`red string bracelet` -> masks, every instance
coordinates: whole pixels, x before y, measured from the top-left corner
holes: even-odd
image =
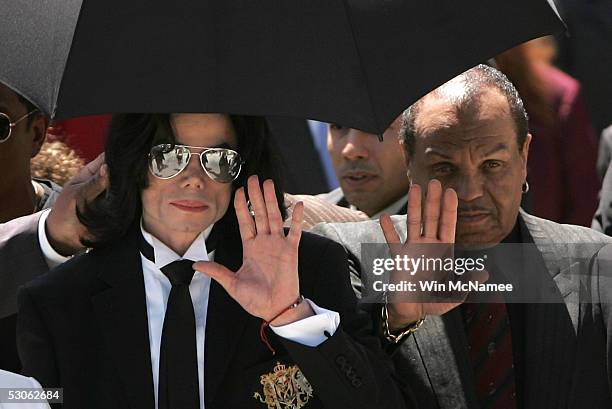
[[[267,337],[265,332],[265,328],[269,326],[272,321],[279,317],[286,312],[297,307],[302,303],[304,299],[303,295],[300,295],[296,301],[284,309],[274,317],[268,321],[262,321],[260,328],[260,337],[261,339],[272,353],[274,356],[276,352],[270,343]]]

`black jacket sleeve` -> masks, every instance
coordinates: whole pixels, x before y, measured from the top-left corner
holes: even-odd
[[[17,342],[19,355],[22,363],[22,374],[33,377],[44,387],[58,387],[60,384],[52,337],[42,318],[41,313],[27,287],[23,287],[20,291],[18,296],[19,312],[17,320]]]
[[[357,300],[349,279],[347,255],[342,246],[326,239],[325,247],[318,257],[307,267],[317,272],[317,279],[310,288],[302,288],[302,293],[321,307],[339,312],[341,318],[339,327],[333,335],[325,334],[329,338],[317,347],[310,347],[284,339],[283,344],[302,369],[326,407],[375,408],[416,408],[409,387],[395,376],[392,360],[382,350],[377,330],[373,325],[369,314],[357,308]]]

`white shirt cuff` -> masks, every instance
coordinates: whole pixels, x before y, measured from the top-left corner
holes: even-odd
[[[340,315],[336,312],[319,307],[309,299],[304,300],[308,302],[315,314],[315,315],[294,322],[283,326],[276,327],[271,325],[270,327],[277,335],[295,342],[311,347],[315,347],[321,344],[328,338],[323,332],[327,332],[331,337],[338,328],[340,321]]]
[[[66,257],[61,255],[55,251],[49,242],[46,233],[46,221],[48,216],[51,209],[46,209],[48,210],[43,211],[39,220],[38,225],[38,239],[41,250],[44,258],[50,270],[51,269],[66,261],[71,257]]]

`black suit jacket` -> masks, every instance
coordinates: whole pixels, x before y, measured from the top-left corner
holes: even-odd
[[[532,216],[521,211],[518,218],[522,243],[533,243],[535,252],[520,259],[507,260],[511,264],[516,263],[529,279],[538,280],[555,290],[559,302],[514,304],[510,308],[521,307],[519,333],[511,321],[514,348],[516,339],[521,350],[513,352],[515,361],[519,352],[517,390],[520,399],[518,409],[612,408],[612,278],[612,240],[604,235],[580,226],[562,225]],[[420,408],[443,409],[478,409],[472,365],[468,353],[468,342],[460,310],[457,308],[441,316],[429,316],[416,333],[392,352],[398,375],[411,385]],[[351,273],[356,292],[365,294],[376,278],[371,271],[371,261],[363,258],[360,243],[386,243],[377,220],[367,222],[320,225],[311,230],[343,244],[356,261]],[[393,220],[402,240],[406,237],[406,216],[393,216]],[[389,257],[388,254],[371,254],[372,257]]]
[[[17,293],[20,286],[34,278],[47,272],[48,267],[41,250],[38,240],[38,224],[41,214],[40,210],[36,213],[11,220],[5,223],[0,223],[0,369],[18,373],[21,369],[16,347],[15,336],[17,305]],[[39,210],[51,208],[55,202],[61,191],[61,187],[49,180],[36,179],[45,191],[44,199],[39,203]]]
[[[15,329],[17,313],[17,293],[19,287],[34,278],[47,272],[48,268],[38,243],[37,228],[41,213],[37,213],[12,220],[6,223],[0,224],[0,369],[16,372],[20,372],[21,366],[18,358],[15,337]]]
[[[44,386],[64,387],[64,408],[154,408],[154,399],[144,283],[135,229],[122,241],[76,258],[28,284],[19,294],[18,344],[24,374],[35,377]],[[275,364],[299,366],[315,392],[305,407],[404,408],[405,398],[394,380],[391,361],[384,355],[372,330],[369,318],[356,312],[356,301],[347,276],[346,254],[342,247],[329,240],[303,233],[299,251],[300,288],[303,295],[323,307],[340,312],[342,326],[320,346],[311,348],[278,337],[272,332],[267,333],[278,353],[274,357],[260,340],[258,331],[261,320],[248,314],[214,281],[211,285],[205,337],[205,408],[266,408],[255,396],[256,391],[265,398],[260,376],[274,373]],[[221,238],[214,260],[235,271],[242,263],[241,244],[236,234]]]

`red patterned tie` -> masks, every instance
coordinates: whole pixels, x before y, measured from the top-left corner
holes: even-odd
[[[469,346],[469,353],[473,368],[476,388],[476,393],[482,409],[513,409],[517,407],[515,381],[514,375],[511,331],[505,302],[501,296],[494,296],[491,303],[469,304],[463,304],[463,310]]]

